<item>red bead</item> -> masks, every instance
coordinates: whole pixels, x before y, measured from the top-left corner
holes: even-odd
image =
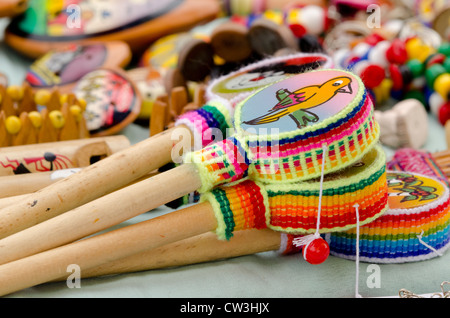
[[[304,245],[302,253],[305,260],[311,264],[316,265],[323,263],[328,257],[330,251],[328,243],[323,239],[321,238],[317,238],[305,246]]]
[[[438,113],[438,117],[441,124],[444,125],[446,124],[447,120],[450,120],[450,101],[448,101],[442,105],[439,109]]]
[[[381,83],[385,77],[385,70],[381,66],[373,64],[370,64],[362,70],[360,76],[363,82],[367,88],[374,88],[381,84]]]
[[[404,64],[407,60],[408,56],[405,45],[403,41],[399,39],[396,39],[392,41],[391,46],[387,49],[386,53],[386,57],[390,63],[400,64]]]
[[[393,64],[392,63],[389,67],[390,78],[391,78],[393,84],[392,89],[396,91],[402,89],[403,87],[403,78],[400,69],[397,65]]]
[[[374,46],[378,43],[384,40],[385,40],[382,36],[376,33],[372,33],[365,38],[364,42],[368,43],[369,45]]]
[[[289,27],[293,34],[298,38],[299,38],[303,37],[306,33],[307,32],[305,28],[300,24],[290,24]]]

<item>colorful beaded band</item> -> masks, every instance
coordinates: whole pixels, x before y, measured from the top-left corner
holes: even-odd
[[[203,148],[212,143],[215,135],[215,129],[219,130],[221,135],[221,139],[226,136],[227,130],[232,127],[231,116],[232,110],[228,101],[221,98],[216,98],[211,100],[205,105],[198,109],[187,112],[179,116],[175,122],[175,126],[185,125],[189,128],[193,135],[194,141],[194,150],[198,150]]]
[[[280,247],[277,252],[281,255],[286,255],[295,254],[301,252],[302,248],[303,247],[298,247],[294,242],[295,238],[299,236],[285,233],[281,233],[281,238]]]
[[[320,184],[319,180],[299,183],[288,183],[281,185],[263,184],[247,179],[229,185],[215,188],[201,196],[201,201],[207,201],[212,205],[218,221],[217,234],[220,239],[229,239],[234,231],[252,228],[268,228],[290,234],[304,234],[314,232],[317,224],[317,211],[319,204],[319,190]],[[387,192],[385,166],[385,157],[381,148],[378,146],[368,153],[359,164],[348,168],[338,174],[326,176],[323,185],[323,193],[320,232],[340,231],[354,227],[356,223],[353,205],[357,202],[361,207],[361,225],[370,222],[384,213],[387,208]]]
[[[218,225],[216,229],[216,233],[219,239],[230,239],[235,231],[255,228],[256,229],[262,229],[267,228],[266,221],[269,217],[269,213],[267,197],[264,191],[264,186],[250,180],[244,180],[229,186],[225,186],[217,188],[212,191],[202,195],[201,201],[208,201],[213,207],[216,217]]]
[[[218,97],[226,98],[233,106],[261,88],[284,79],[290,76],[317,69],[325,69],[332,68],[333,65],[330,57],[324,54],[314,53],[316,54],[300,53],[279,57],[273,57],[262,60],[239,69],[235,71],[211,81],[206,90],[206,95],[207,99],[214,99]]]
[[[375,221],[359,228],[359,259],[364,262],[379,263],[402,263],[426,260],[438,256],[449,247],[450,239],[450,210],[449,189],[436,179],[423,175],[404,172],[396,172],[388,171],[389,210]],[[343,258],[350,259],[356,259],[356,233],[353,229],[348,231],[332,233],[324,235],[330,246],[330,254]]]
[[[387,209],[387,197],[385,156],[382,150],[378,145],[357,164],[338,173],[326,175],[324,179],[320,221],[320,233],[339,231],[352,227],[356,224],[356,220],[353,206],[358,203],[360,207],[360,223],[366,223],[371,222]],[[320,197],[320,183],[316,180],[299,183],[271,184],[265,185],[271,212],[271,217],[268,225],[271,229],[296,234],[307,234],[315,232],[318,220],[317,213]]]
[[[379,126],[374,119],[372,102],[365,94],[364,87],[358,78],[348,72],[335,70],[315,71],[294,76],[266,87],[238,104],[235,115],[235,134],[227,139],[186,155],[185,161],[197,164],[203,185],[200,192],[205,192],[218,185],[235,181],[248,175],[255,180],[271,183],[280,183],[290,181],[302,181],[318,177],[321,173],[323,154],[322,144],[327,145],[328,151],[325,160],[324,174],[337,171],[350,166],[360,160],[377,143],[379,136]],[[274,95],[281,101],[265,115],[257,116],[264,113]],[[298,108],[304,103],[316,112]],[[287,96],[280,97],[285,93],[291,93]],[[345,95],[336,99],[335,95]],[[273,119],[274,114],[280,117]],[[302,119],[302,125],[297,121]],[[323,84],[314,85],[314,82]]]
[[[250,153],[254,154],[253,161],[249,174],[265,182],[280,182],[292,180],[304,180],[319,176],[323,155],[321,145],[326,144],[329,149],[325,168],[327,173],[336,171],[360,159],[372,145],[378,141],[379,127],[373,116],[373,105],[368,97],[364,103],[360,103],[351,113],[329,127],[299,136],[276,141],[274,147],[268,147],[267,151],[263,152],[258,151],[259,143],[254,141],[250,143]]]

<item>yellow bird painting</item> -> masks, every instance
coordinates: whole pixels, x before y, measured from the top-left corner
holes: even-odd
[[[351,85],[352,79],[346,76],[340,76],[329,80],[320,85],[315,85],[307,86],[292,92],[286,89],[281,89],[276,92],[276,96],[279,101],[267,114],[249,121],[245,121],[244,124],[251,125],[260,125],[277,121],[284,116],[288,116],[294,120],[298,128],[306,127],[310,123],[314,123],[319,121],[319,117],[312,112],[307,110],[323,104],[329,101],[339,93],[353,94]]]

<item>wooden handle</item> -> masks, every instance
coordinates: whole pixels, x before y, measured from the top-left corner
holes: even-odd
[[[228,241],[218,240],[216,235],[212,232],[209,232],[173,243],[154,249],[149,250],[121,259],[103,264],[99,266],[81,271],[82,278],[94,277],[143,271],[155,269],[174,267],[207,262],[254,254],[262,252],[274,251],[280,249],[281,239],[280,233],[267,229],[259,230],[255,229],[235,231],[233,238]],[[68,275],[61,278],[66,279]]]
[[[3,198],[0,199],[0,209],[7,207],[21,201],[21,200],[25,200],[27,198],[28,194],[21,194],[23,195],[19,195]]]
[[[1,148],[0,153],[0,176],[11,175],[22,173],[28,173],[50,171],[80,167],[84,167],[90,164],[93,158],[97,157],[100,159],[123,150],[130,146],[129,140],[124,136],[118,135],[118,136],[91,138],[67,141],[61,141],[37,144],[6,147]]]
[[[128,186],[80,206],[72,210],[11,235],[0,240],[0,265],[12,261],[72,242],[109,228],[192,192],[201,187],[201,182],[196,167],[192,164],[186,164]],[[24,213],[33,214],[33,207]]]
[[[171,152],[174,142],[171,136],[175,128],[163,132],[114,154],[87,167],[81,171],[29,195],[27,199],[10,206],[0,209],[0,239],[8,236],[40,223],[110,193],[155,170],[171,161]],[[185,127],[183,131],[190,132]]]
[[[74,168],[70,169],[66,169],[54,171],[30,173],[24,174],[4,176],[0,176],[0,198],[4,198],[27,194],[37,191],[49,185],[54,183],[59,180],[69,176],[74,173],[78,172],[83,168]]]
[[[74,264],[78,265],[81,271],[136,254],[148,249],[152,249],[214,230],[217,224],[211,205],[207,203],[201,203],[191,207],[177,211],[146,221],[84,239],[77,242],[24,258],[0,266],[0,295],[5,295],[26,288],[54,280],[65,276],[68,266]]]

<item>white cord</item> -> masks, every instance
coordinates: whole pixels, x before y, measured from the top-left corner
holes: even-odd
[[[423,229],[420,235],[417,235],[418,238],[420,243],[436,253],[437,255],[442,256],[443,256],[443,254],[439,252],[434,248],[423,241],[422,238],[424,233]]]
[[[360,205],[356,204],[353,207],[355,208],[356,216],[356,264],[356,276],[355,293],[355,297],[358,298],[362,298],[362,297],[359,293],[359,235],[360,237],[359,228],[360,228],[359,223],[359,206]]]

